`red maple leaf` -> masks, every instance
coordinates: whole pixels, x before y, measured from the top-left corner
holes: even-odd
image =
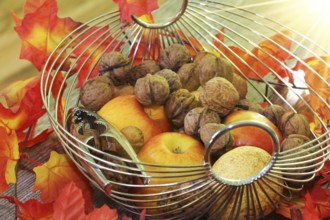
[[[84,206],[85,201],[81,189],[77,187],[74,182],[68,182],[61,191],[59,195],[56,199],[54,203],[54,208],[53,219],[61,219],[74,220],[79,219],[90,220],[95,219],[114,220],[118,219],[117,209],[110,209],[108,206],[104,205],[100,208],[95,209],[87,215]]]
[[[77,27],[81,24],[76,22],[75,22],[70,18],[66,18],[62,19],[57,16],[58,9],[56,0],[40,0],[36,1],[32,0],[27,0],[24,9],[24,14],[22,19],[18,18],[12,11],[13,18],[16,24],[15,29],[19,36],[22,44],[21,49],[20,58],[28,60],[40,71],[42,70],[46,61],[50,54],[54,49],[62,40],[66,36]],[[67,61],[62,67],[62,69],[67,69],[71,65]],[[59,63],[60,59],[56,62]],[[62,54],[63,57],[66,54]]]
[[[117,3],[119,7],[120,14],[121,20],[131,22],[132,20],[131,16],[134,15],[138,17],[143,16],[141,15],[149,14],[153,11],[159,8],[157,1],[158,0],[113,0],[113,2]]]

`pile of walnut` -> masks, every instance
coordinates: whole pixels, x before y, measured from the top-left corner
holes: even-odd
[[[193,59],[184,45],[174,44],[161,51],[159,62],[152,60],[146,60],[133,66],[129,65],[131,60],[119,52],[110,52],[102,57],[100,63],[99,76],[86,81],[80,91],[80,102],[89,110],[98,111],[103,105],[116,96],[134,94],[136,98],[142,105],[147,106],[163,105],[166,114],[176,131],[183,132],[196,138],[207,145],[212,135],[218,130],[224,126],[221,122],[229,113],[242,109],[255,111],[267,117],[281,130],[285,138],[280,149],[284,151],[300,145],[309,141],[310,133],[308,121],[304,115],[287,111],[278,105],[273,105],[263,108],[258,104],[246,99],[247,89],[247,84],[246,80],[234,72],[230,63],[226,60],[208,52],[201,52]],[[217,140],[217,146],[214,150],[222,151],[232,148],[233,141],[230,132]]]

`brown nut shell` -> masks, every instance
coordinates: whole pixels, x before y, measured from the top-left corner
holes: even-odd
[[[303,114],[291,112],[285,112],[281,118],[280,122],[279,127],[284,137],[285,137],[291,134],[300,134],[309,137],[310,135],[310,129],[308,119]]]
[[[129,79],[129,73],[131,68],[130,63],[130,59],[126,57],[121,53],[116,51],[114,51],[105,54],[101,57],[99,71],[99,75],[105,75],[109,77],[111,79],[115,86],[117,86],[122,85],[127,83]]]
[[[280,122],[280,121],[282,117],[286,111],[285,110],[282,106],[275,104],[273,105],[268,106],[263,109],[262,114],[268,118],[275,126],[279,126]]]
[[[192,93],[185,89],[180,89],[170,94],[166,102],[165,103],[164,108],[166,116],[169,118],[175,128],[180,128],[184,126],[184,119],[187,113],[192,109],[196,107],[200,106],[200,103]]]
[[[158,63],[154,60],[145,60],[135,65],[131,68],[130,75],[130,82],[132,85],[136,85],[135,84],[138,79],[143,77],[147,75],[148,74],[154,74],[159,71],[160,71],[160,67]]]
[[[194,63],[188,63],[183,65],[182,65],[180,69],[179,69],[177,73],[178,73],[180,80],[182,84],[182,88],[186,89],[190,91],[193,91],[198,89],[200,85],[198,72],[196,67],[198,66]]]
[[[220,77],[215,77],[205,83],[199,94],[199,99],[203,106],[207,107],[219,113],[221,117],[226,115],[234,109],[239,100],[239,95],[236,89],[227,79]]]
[[[169,69],[164,69],[157,72],[156,75],[159,75],[163,77],[167,80],[170,87],[170,93],[177,90],[181,88],[182,86],[179,75],[175,72]]]
[[[233,72],[231,64],[226,60],[215,55],[210,53],[208,53],[199,58],[198,58],[196,62],[198,74],[199,76],[199,81],[201,85],[204,85],[206,82],[215,77],[221,77],[225,78],[229,81],[232,82],[233,78]]]
[[[248,91],[247,90],[247,83],[246,79],[245,79],[239,75],[237,74],[233,74],[233,76],[232,83],[237,90],[239,94],[240,99],[245,99]]]
[[[212,154],[218,157],[224,153],[232,149],[233,148],[234,140],[232,135],[230,131],[216,139],[214,145],[212,146],[211,153]],[[225,127],[226,125],[218,123],[208,123],[200,127],[200,135],[201,139],[204,144],[204,146],[207,146],[213,135],[218,131]]]
[[[170,93],[170,89],[169,85],[167,81],[163,76],[157,75],[147,74],[146,76],[138,79],[135,85],[134,90],[135,97],[142,105],[146,106],[157,105],[161,105],[165,102],[168,97]]]
[[[164,49],[160,54],[160,56],[159,60],[161,68],[166,69],[170,69],[174,71],[177,71],[182,65],[186,63],[190,63],[192,59],[191,55],[189,51],[184,45],[178,44],[172,44]]]
[[[208,123],[220,123],[221,121],[220,117],[219,117],[218,113],[210,109],[203,107],[196,107],[198,108],[191,109],[187,114],[184,119],[184,130],[186,134],[193,136],[198,137],[199,135],[200,128],[204,125]]]
[[[106,76],[97,76],[95,77],[90,79],[86,81],[85,81],[80,90],[79,98],[83,106],[87,109],[93,111],[97,111],[106,103],[114,97],[114,86],[111,80]]]

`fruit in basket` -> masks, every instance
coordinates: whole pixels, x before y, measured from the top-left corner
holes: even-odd
[[[177,71],[182,65],[186,63],[190,63],[192,59],[192,57],[189,51],[184,45],[178,44],[172,44],[167,47],[160,53],[159,62],[162,69],[170,69],[174,71]]]
[[[189,135],[196,137],[199,137],[199,132],[201,127],[206,124],[209,123],[218,123],[222,122],[218,114],[214,111],[210,109],[203,107],[196,107],[188,112],[185,117],[184,120],[184,132]]]
[[[160,133],[167,131],[171,131],[171,126],[170,122],[166,116],[164,110],[163,106],[146,107],[139,103],[136,99],[134,95],[129,95],[127,96],[119,96],[111,100],[104,105],[98,112],[98,114],[119,130],[120,130],[128,126],[134,126],[138,128],[143,132],[144,140],[146,142],[152,137]]]
[[[170,87],[170,93],[171,93],[181,88],[182,86],[179,75],[175,72],[169,69],[163,69],[161,70],[154,75],[158,75],[164,77],[167,81]]]
[[[217,201],[211,208],[209,212],[211,214],[215,214],[219,211],[221,206],[227,202],[228,202],[224,211],[221,215],[221,219],[229,219],[232,209],[237,209],[238,201],[241,199],[240,209],[238,214],[237,219],[259,219],[271,213],[275,208],[273,204],[276,206],[280,201],[281,196],[275,192],[283,192],[283,187],[279,185],[275,184],[276,183],[282,184],[282,180],[268,176],[272,181],[262,178],[267,184],[258,179],[258,183],[253,182],[251,187],[246,185],[240,192],[238,186],[231,186],[221,189],[216,192],[218,195]],[[238,181],[252,177],[259,173],[268,163],[272,156],[264,150],[253,146],[243,146],[239,148],[235,148],[221,156],[214,164],[212,168],[213,173],[223,179]],[[249,191],[251,194],[247,195],[247,187],[249,187]],[[235,201],[236,196],[240,197],[239,200]],[[263,213],[259,208],[259,204],[263,211]],[[252,186],[255,190],[251,192]],[[233,189],[237,190],[234,192],[231,190]],[[256,192],[258,196],[258,199],[255,194]],[[255,206],[255,214],[253,209]],[[229,196],[233,193],[232,197]]]
[[[182,88],[186,89],[189,91],[193,91],[198,89],[200,85],[199,81],[199,77],[198,72],[196,66],[198,66],[194,63],[189,63],[182,65],[178,71],[177,72],[178,75],[182,84]]]
[[[129,79],[131,84],[134,85],[138,79],[143,77],[147,75],[148,74],[154,74],[159,71],[160,71],[160,67],[158,63],[154,60],[146,60],[134,65],[131,69],[128,79]]]
[[[305,115],[299,113],[291,112],[287,112],[285,113],[284,113],[280,120],[279,127],[282,132],[283,136],[285,136],[285,137],[291,134],[300,134],[309,137],[311,133],[310,130],[309,122]]]
[[[204,156],[204,147],[199,141],[188,135],[176,132],[165,132],[151,138],[142,148],[138,153],[138,157],[141,162],[158,165],[161,166],[144,166],[147,171],[147,175],[155,176],[150,179],[149,185],[145,187],[136,187],[133,193],[142,194],[149,194],[163,191],[166,187],[153,187],[152,185],[178,182],[192,179],[198,177],[198,175],[188,171],[192,169],[190,168],[166,167],[169,166],[185,166],[202,165]],[[149,203],[137,203],[137,205],[144,206],[155,206],[158,201],[153,201]],[[176,172],[179,170],[186,170],[190,173],[184,173]],[[135,183],[141,185],[140,179],[136,179]],[[192,176],[181,176],[189,174]],[[170,173],[166,173],[167,171],[171,171]]]
[[[260,128],[253,126],[243,126],[231,130],[234,140],[234,146],[253,146],[258,147],[263,149],[272,155],[273,149],[272,138],[266,131]],[[279,139],[280,143],[282,142],[282,135],[280,131],[269,119],[262,115],[256,112],[243,110],[239,110],[241,111],[236,111],[227,115],[223,122],[225,124],[247,120],[248,121],[256,121],[265,123],[273,129]]]
[[[89,79],[85,81],[81,88],[79,96],[79,98],[83,106],[87,109],[93,111],[98,111],[103,105],[109,101],[114,97],[115,89],[115,88],[111,80],[106,76],[96,76],[96,77]]]
[[[115,86],[117,86],[127,84],[129,77],[129,73],[131,68],[130,63],[130,59],[125,56],[121,53],[116,51],[112,51],[109,53],[107,53],[102,56],[100,61],[99,70],[99,75],[103,75],[107,76],[111,79]]]
[[[233,79],[233,72],[231,64],[226,60],[215,55],[210,53],[203,53],[199,56],[198,54],[194,61],[195,64],[198,72],[200,85],[203,85],[211,79],[215,77],[222,77],[226,79],[231,82]]]
[[[168,98],[164,106],[166,116],[168,117],[175,128],[180,128],[184,126],[184,119],[187,113],[192,109],[200,106],[200,102],[197,99],[192,93],[185,89],[180,89],[171,93]]]
[[[163,77],[159,75],[153,74],[155,75],[149,74],[147,74],[147,75],[137,80],[134,89],[135,98],[143,105],[146,106],[161,105],[165,102],[168,97],[170,93],[170,89],[168,81]]]
[[[217,112],[220,116],[224,116],[233,110],[235,106],[239,100],[239,95],[236,89],[231,82],[226,79],[222,77],[214,77],[205,83],[202,87],[200,91],[199,96],[200,101],[204,106]]]
[[[144,143],[144,137],[143,133],[140,129],[135,126],[128,126],[121,129],[121,132],[126,138],[133,148],[136,153],[138,153],[142,147]]]

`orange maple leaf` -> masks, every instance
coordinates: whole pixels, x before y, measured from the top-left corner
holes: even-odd
[[[114,220],[118,219],[117,209],[110,209],[108,206],[104,205],[100,208],[95,209],[87,215],[84,206],[84,198],[81,189],[77,187],[74,182],[68,182],[61,191],[59,195],[56,199],[54,203],[54,208],[53,219],[61,219],[74,220],[78,219],[89,220],[95,219]]]
[[[0,97],[2,97],[2,102],[0,102],[0,126],[6,127],[8,132],[11,130],[15,130],[17,135],[19,144],[23,143],[26,137],[26,129],[32,125],[33,127],[31,134],[28,140],[27,147],[38,141],[43,140],[50,131],[51,133],[51,129],[47,129],[39,134],[34,133],[35,126],[39,118],[45,114],[45,110],[41,99],[40,90],[40,76],[36,76],[29,79],[25,80],[18,81],[10,85],[4,89],[0,93]]]
[[[27,0],[24,9],[24,15],[22,19],[18,18],[12,11],[12,16],[16,24],[15,29],[19,36],[22,42],[20,58],[28,60],[40,71],[41,71],[46,61],[50,54],[54,49],[62,40],[66,36],[77,27],[81,24],[74,21],[70,18],[59,18],[57,15],[58,9],[56,0],[40,0],[36,1],[32,0]],[[69,61],[62,66],[63,70],[69,68],[70,64]],[[65,54],[61,55],[65,57]]]
[[[131,22],[132,20],[131,16],[134,15],[138,17],[143,16],[141,15],[149,14],[153,11],[159,8],[157,1],[158,0],[113,0],[113,2],[117,3],[119,7],[120,14],[121,20]]]
[[[20,157],[19,154],[19,150],[17,137],[15,131],[8,133],[7,132],[5,128],[0,126],[0,181],[0,193],[4,192],[8,187],[8,184],[12,183],[16,183],[16,173],[15,171],[16,165]]]
[[[254,48],[250,51],[245,51],[238,47],[234,46],[230,46],[226,47],[224,42],[225,38],[223,32],[224,34],[224,28],[215,35],[216,39],[213,40],[213,44],[223,53],[223,55],[233,63],[239,71],[240,71],[245,75],[253,79],[259,79],[267,75],[271,71],[275,71],[280,77],[287,78],[291,83],[293,79],[290,72],[285,70],[283,66],[287,60],[293,58],[290,52],[292,41],[290,38],[291,32],[287,30],[284,30],[259,43],[257,47]]]
[[[71,160],[68,155],[64,154],[59,154],[55,151],[51,151],[49,160],[45,164],[38,166],[33,169],[36,175],[36,179],[35,184],[32,190],[35,191],[40,190],[41,192],[40,198],[45,202],[50,202],[55,200],[58,196],[64,185],[72,181],[76,183],[79,188],[84,192],[84,196],[86,203],[86,210],[90,210],[92,206],[91,196],[92,192],[91,188],[86,179],[79,171]]]

